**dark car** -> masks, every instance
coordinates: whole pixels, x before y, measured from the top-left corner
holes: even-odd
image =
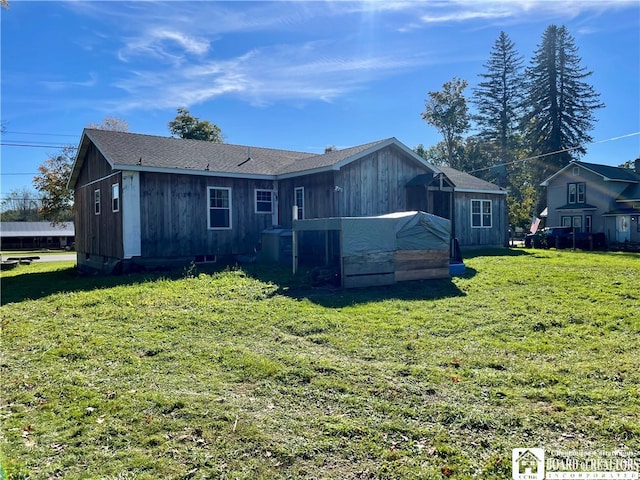
[[[577,248],[587,250],[602,249],[606,248],[606,241],[604,233],[574,232],[574,227],[557,226],[559,227],[546,227],[534,234],[530,234],[525,237],[525,247],[546,248]]]

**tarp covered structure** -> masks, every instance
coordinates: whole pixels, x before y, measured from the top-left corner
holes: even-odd
[[[449,248],[451,226],[450,220],[423,212],[401,212],[372,217],[344,217],[339,219],[340,229],[342,233],[342,256],[348,256],[387,251],[406,250],[440,250]]]
[[[400,212],[370,217],[347,217],[298,220],[293,223],[294,239],[293,255],[294,269],[297,269],[298,252],[304,253],[306,247],[303,241],[299,246],[297,232],[319,231],[339,233],[339,254],[342,283],[345,287],[389,284],[398,281],[405,280],[449,277],[448,269],[451,228],[450,220],[423,212],[411,212]],[[327,241],[326,259],[330,257],[329,250],[331,242]]]

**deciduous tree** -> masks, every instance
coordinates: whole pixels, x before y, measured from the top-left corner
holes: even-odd
[[[462,135],[470,128],[470,124],[467,103],[463,92],[468,84],[466,80],[455,78],[443,84],[443,89],[439,91],[432,91],[427,94],[429,98],[425,100],[425,110],[421,115],[425,121],[436,128],[442,134],[447,162],[450,167],[461,169],[462,166],[456,157],[456,151],[462,143]]]
[[[223,143],[224,136],[220,128],[216,125],[206,120],[202,120],[191,115],[188,109],[184,108],[177,108],[177,115],[174,120],[170,121],[168,124],[169,129],[172,134],[185,139],[191,139],[209,141],[217,143]]]
[[[72,218],[73,198],[73,191],[67,188],[67,183],[70,176],[76,148],[69,146],[62,148],[58,154],[50,156],[42,165],[38,166],[39,174],[35,176],[33,182],[36,189],[41,193],[42,197],[41,213],[44,218],[54,223],[70,220]]]
[[[16,189],[9,192],[2,202],[1,206],[2,214],[2,221],[35,221],[42,220],[40,213],[41,200],[36,193],[26,188]]]
[[[97,124],[95,123],[88,123],[87,128],[112,131],[127,132],[129,131],[129,126],[127,121],[123,119],[117,117],[109,117],[105,117],[102,123]]]

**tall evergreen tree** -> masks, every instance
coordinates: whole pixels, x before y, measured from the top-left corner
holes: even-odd
[[[594,111],[604,106],[599,100],[599,96],[585,80],[593,73],[580,65],[581,61],[573,38],[564,26],[550,25],[546,30],[526,72],[527,84],[527,95],[526,99],[527,113],[524,118],[525,137],[532,154],[541,156],[536,163],[538,167],[533,177],[536,184],[565,165],[573,158],[578,157],[586,152],[585,146],[593,140],[588,133],[593,127],[595,121]]]
[[[479,75],[482,79],[473,91],[472,101],[478,110],[474,118],[480,128],[479,136],[485,141],[494,145],[499,155],[498,161],[503,163],[512,160],[519,126],[522,119],[522,100],[524,96],[523,67],[523,58],[516,50],[515,45],[503,30],[496,41],[485,66],[486,72]]]

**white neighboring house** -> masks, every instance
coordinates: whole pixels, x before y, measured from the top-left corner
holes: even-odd
[[[640,158],[635,161],[635,169],[630,169],[583,162],[573,161],[540,184],[547,188],[547,226],[571,226],[582,232],[604,233],[608,244],[613,245],[635,244],[640,243]]]

